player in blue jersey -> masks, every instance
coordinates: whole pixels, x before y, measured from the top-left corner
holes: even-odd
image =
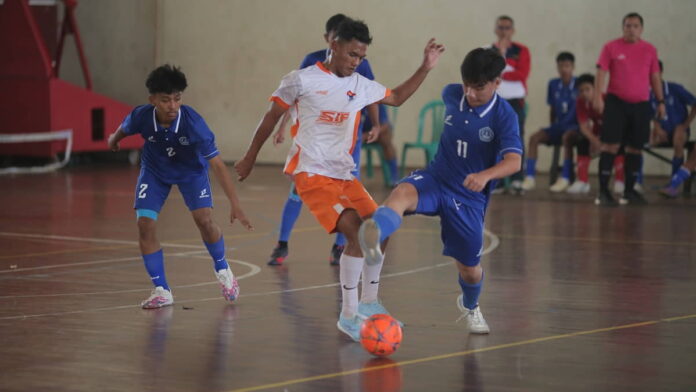
[[[539,144],[556,145],[561,145],[565,132],[578,130],[575,107],[577,96],[577,89],[575,85],[575,79],[573,75],[575,56],[569,52],[560,52],[556,58],[557,70],[560,77],[549,80],[547,91],[547,103],[550,107],[550,127],[542,128],[530,137],[527,153],[526,166],[526,176],[522,184],[522,190],[529,191],[536,187],[535,175]],[[553,192],[563,192],[569,185],[573,167],[570,151],[566,149],[561,176],[549,189]]]
[[[223,297],[231,302],[239,296],[239,286],[226,260],[224,242],[221,228],[212,219],[212,194],[208,173],[208,166],[212,168],[231,205],[230,222],[238,220],[248,229],[252,227],[241,208],[230,176],[216,146],[214,135],[200,115],[191,107],[182,105],[182,94],[187,86],[185,75],[176,67],[164,65],[151,72],[146,81],[150,104],[136,107],[124,120],[116,132],[109,137],[108,144],[112,151],[118,151],[120,139],[139,133],[145,141],[142,152],[141,169],[135,191],[135,202],[140,248],[146,269],[155,287],[149,298],[140,305],[147,310],[173,304],[173,297],[165,276],[163,251],[156,235],[156,226],[158,215],[173,185],[177,185],[191,213],[214,264],[214,272],[222,288]]]
[[[696,97],[681,85],[673,82],[668,82],[663,80],[663,94],[667,113],[666,117],[660,120],[653,120],[653,134],[651,138],[651,144],[658,145],[672,145],[674,149],[674,154],[672,162],[672,179],[669,185],[660,190],[661,194],[668,197],[677,197],[679,185],[690,176],[690,172],[696,169],[696,153],[692,152],[689,157],[689,161],[684,162],[684,147],[690,133],[690,124],[696,116]],[[658,103],[655,94],[651,92],[650,101],[655,111]],[[661,76],[664,69],[663,64],[660,60],[659,63]]]
[[[299,197],[293,184],[291,184],[289,195],[283,209],[277,245],[272,252],[268,265],[282,265],[289,253],[289,238],[295,223],[299,216],[303,204]],[[328,19],[326,23],[324,38],[327,44],[330,45],[341,22],[345,21],[349,17],[339,13]],[[329,261],[330,265],[338,265],[346,242],[345,237],[342,233],[337,233],[330,252]],[[298,69],[302,69],[314,65],[318,62],[323,62],[331,55],[331,49],[327,48],[306,55]],[[277,131],[273,137],[274,146],[284,141],[287,123],[290,117],[287,112],[283,117]],[[352,154],[356,167],[353,174],[356,178],[360,179],[360,159],[362,139],[359,137]],[[365,58],[354,71],[371,80],[375,80],[369,62]],[[379,114],[381,126],[385,126],[385,120],[382,116],[382,111],[386,115],[386,110],[382,107]],[[361,124],[361,130],[371,131],[371,125]],[[377,109],[376,103],[372,108],[367,109],[373,111]],[[374,112],[368,116],[376,116]]]
[[[480,259],[483,247],[484,216],[488,205],[494,180],[509,176],[520,169],[523,149],[519,133],[517,116],[513,108],[496,93],[506,61],[498,52],[491,49],[477,48],[468,53],[461,66],[463,84],[449,84],[441,92],[445,107],[444,129],[435,158],[426,169],[417,171],[403,179],[373,216],[362,224],[359,233],[359,242],[368,264],[381,260],[387,238],[397,230],[404,214],[438,215],[441,220],[441,237],[444,247],[443,254],[453,258],[458,269],[458,280],[463,294],[457,298],[457,306],[462,311],[470,333],[489,333],[489,328],[481,313],[478,303],[483,277]]]

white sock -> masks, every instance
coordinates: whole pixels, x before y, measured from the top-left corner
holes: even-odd
[[[381,260],[377,263],[373,265],[364,264],[362,272],[362,285],[361,302],[364,303],[374,302],[378,299],[379,281],[384,259],[384,255],[383,254]]]
[[[342,292],[342,309],[341,313],[343,317],[350,318],[354,316],[357,312],[358,302],[358,286],[365,258],[349,256],[343,253],[340,259],[340,281]]]

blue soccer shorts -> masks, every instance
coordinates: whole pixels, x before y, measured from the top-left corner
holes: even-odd
[[[172,185],[161,180],[151,172],[145,168],[141,168],[135,191],[135,199],[134,208],[152,210],[159,213],[167,198]],[[206,172],[201,175],[193,177],[187,181],[176,183],[181,193],[188,208],[192,211],[201,208],[213,208],[212,195],[209,178]]]
[[[441,225],[441,239],[444,246],[443,255],[452,257],[462,264],[472,267],[479,264],[483,247],[483,235],[485,210],[469,206],[466,198],[459,196],[448,190],[426,169],[414,172],[409,176],[400,181],[412,184],[418,192],[418,205],[414,213],[431,216],[439,216]]]
[[[574,125],[568,125],[554,124],[542,129],[547,135],[549,139],[544,144],[551,145],[562,145],[562,138],[565,132],[572,130],[578,130],[577,125],[573,126]]]

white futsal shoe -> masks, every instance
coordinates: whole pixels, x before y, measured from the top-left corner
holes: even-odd
[[[521,185],[522,190],[527,191],[529,191],[535,189],[536,185],[535,177],[530,176],[526,176],[523,181]]]
[[[236,279],[232,273],[230,267],[218,271],[214,273],[220,283],[223,296],[228,302],[233,302],[238,298],[240,290],[238,283]]]
[[[570,194],[585,194],[589,193],[590,189],[591,188],[589,183],[580,181],[575,181],[567,190],[566,188],[566,192]]]
[[[624,192],[625,186],[624,182],[620,181],[614,181],[613,188],[613,192],[616,194],[623,194]]]
[[[144,309],[155,309],[167,306],[174,305],[173,297],[171,291],[165,289],[161,286],[156,286],[152,291],[150,297],[141,303],[141,307]]]
[[[554,184],[550,187],[550,191],[556,193],[565,191],[568,187],[570,185],[568,179],[561,177],[559,177]]]
[[[490,333],[490,329],[483,316],[480,310],[480,306],[476,306],[474,309],[470,309],[466,308],[463,304],[463,294],[460,294],[457,298],[457,305],[462,314],[461,318],[465,320],[470,333],[477,334],[486,334]]]

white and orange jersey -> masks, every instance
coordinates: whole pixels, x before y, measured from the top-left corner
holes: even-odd
[[[279,87],[272,95],[270,99],[286,109],[292,108],[291,113],[295,120],[292,132],[294,139],[286,161],[284,172],[291,175],[303,172],[318,174],[333,178],[349,180],[355,164],[351,155],[357,139],[360,121],[360,112],[365,106],[381,100],[390,95],[390,90],[378,83],[370,80],[357,73],[347,77],[340,77],[327,70],[320,61],[315,65],[289,73],[283,78]]]

